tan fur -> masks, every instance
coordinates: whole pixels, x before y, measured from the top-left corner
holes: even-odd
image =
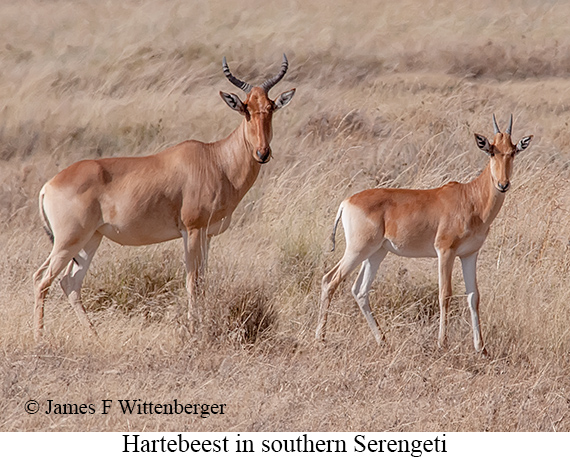
[[[262,163],[266,163],[271,156],[272,116],[274,111],[289,102],[295,90],[281,94],[277,104],[268,98],[267,91],[260,87],[252,87],[245,101],[232,105],[237,98],[234,94],[220,94],[230,98],[230,106],[244,115],[244,120],[227,138],[213,143],[204,143],[192,140],[184,142],[151,156],[139,157],[107,158],[77,162],[62,171],[44,185],[40,193],[40,208],[46,225],[53,236],[54,245],[50,255],[34,275],[35,299],[34,323],[36,340],[42,336],[44,301],[50,286],[57,275],[66,268],[61,284],[82,323],[93,329],[81,302],[80,293],[82,281],[102,238],[106,237],[122,245],[146,245],[183,237],[189,301],[188,313],[191,329],[193,324],[192,313],[205,267],[210,237],[223,232],[229,225],[233,211],[256,180]]]
[[[379,265],[388,252],[407,257],[438,257],[439,275],[440,326],[438,343],[442,346],[446,345],[447,315],[451,292],[451,275],[455,256],[461,259],[473,324],[474,344],[477,351],[485,352],[479,321],[479,296],[476,280],[476,262],[478,253],[486,238],[492,223],[502,206],[512,170],[512,164],[515,154],[527,147],[532,137],[525,137],[517,146],[513,145],[509,134],[498,132],[492,145],[483,137],[485,150],[491,157],[487,166],[477,178],[466,184],[451,182],[441,187],[427,190],[397,189],[371,189],[355,194],[342,202],[340,209],[346,240],[346,250],[340,262],[323,277],[319,320],[316,335],[317,339],[324,339],[328,308],[334,292],[343,279],[357,266],[362,263],[361,271],[352,289],[353,294],[378,342],[384,339],[369,307],[368,294]]]

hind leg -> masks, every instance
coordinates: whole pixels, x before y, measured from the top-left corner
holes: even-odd
[[[76,249],[62,248],[59,245],[55,244],[49,256],[39,269],[35,273],[33,277],[35,295],[34,318],[34,335],[37,342],[41,338],[44,325],[44,302],[50,287],[53,281],[64,268],[70,262],[80,249],[77,245]]]
[[[322,280],[322,285],[318,323],[315,336],[319,340],[324,340],[328,315],[328,310],[334,293],[340,284],[346,277],[351,272],[362,262],[368,257],[369,253],[355,252],[348,248],[342,258],[335,267],[325,274]]]
[[[75,261],[70,262],[60,283],[63,290],[69,301],[76,313],[81,323],[92,331],[96,337],[97,334],[87,315],[81,299],[81,291],[82,283],[89,267],[89,266],[102,239],[102,235],[96,232],[79,253],[74,257]]]
[[[352,289],[352,293],[358,304],[377,342],[380,344],[385,338],[372,314],[369,304],[369,291],[381,263],[387,254],[386,250],[382,248],[366,259],[362,264],[361,269]]]

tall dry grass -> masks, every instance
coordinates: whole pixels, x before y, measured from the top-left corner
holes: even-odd
[[[568,111],[570,106],[568,4],[533,1],[387,2],[244,2],[238,10],[232,2],[43,2],[27,0],[0,4],[0,245],[4,247],[0,260],[0,430],[279,430],[452,430],[531,431],[570,430],[570,298],[567,286],[570,266],[570,220]],[[69,164],[83,158],[149,154],[189,137],[209,141],[227,135],[241,120],[220,101],[217,91],[232,89],[221,73],[221,57],[226,55],[235,74],[256,83],[275,71],[284,50],[290,59],[290,71],[275,91],[298,87],[293,103],[274,117],[274,156],[236,212],[231,229],[213,241],[198,334],[186,335],[179,322],[186,302],[180,242],[134,249],[103,242],[84,285],[86,306],[102,337],[99,345],[82,329],[58,287],[53,287],[46,309],[46,343],[36,347],[32,337],[32,274],[50,252],[37,212],[37,193],[43,183]],[[334,298],[326,346],[313,343],[321,275],[337,261],[344,244],[340,234],[336,253],[330,253],[330,228],[339,202],[354,191],[376,186],[425,188],[474,178],[486,163],[473,141],[473,132],[490,135],[492,112],[502,124],[514,112],[514,137],[535,134],[531,148],[516,158],[514,184],[481,252],[479,264],[482,329],[492,357],[483,361],[473,353],[469,320],[460,274],[455,271],[449,349],[441,352],[436,345],[438,318],[436,261],[389,256],[381,267],[371,300],[374,313],[387,335],[387,346],[377,347],[350,294],[348,281]],[[226,415],[206,418],[108,415],[64,416],[24,413],[23,404],[29,399],[95,404],[105,398],[228,404]]]

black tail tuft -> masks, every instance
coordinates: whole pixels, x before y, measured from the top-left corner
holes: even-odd
[[[49,220],[45,211],[43,202],[44,198],[43,188],[40,194],[39,201],[40,215],[42,219],[44,229],[50,239],[50,240],[53,246],[54,243],[54,236],[53,231],[49,222]]]
[[[44,225],[44,227],[43,227],[50,240],[53,246],[54,242],[54,236],[52,232],[48,227]]]
[[[331,253],[335,250],[336,242],[335,242],[337,227],[340,220],[342,214],[343,208],[342,204],[341,204],[337,213],[335,220],[331,237],[332,245]]]

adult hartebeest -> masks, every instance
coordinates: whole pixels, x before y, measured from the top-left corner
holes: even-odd
[[[486,238],[491,224],[502,206],[506,192],[510,187],[510,179],[515,155],[529,146],[532,136],[527,136],[520,140],[516,146],[511,142],[512,114],[506,132],[501,134],[493,114],[495,137],[492,144],[483,136],[475,133],[476,145],[490,157],[488,165],[478,177],[466,184],[451,182],[441,187],[427,190],[397,189],[371,189],[355,194],[341,203],[336,217],[332,238],[334,243],[336,228],[341,217],[346,239],[346,248],[342,259],[323,277],[319,318],[316,334],[317,339],[324,339],[328,309],[333,295],[339,284],[358,264],[363,263],[359,274],[351,290],[378,343],[384,338],[370,309],[368,294],[380,264],[388,252],[407,257],[438,257],[440,320],[438,344],[446,346],[447,332],[447,314],[452,291],[451,284],[452,270],[455,256],[461,259],[463,273],[471,316],[475,351],[486,353],[481,333],[479,319],[479,296],[476,277],[476,265],[478,253]]]
[[[186,141],[154,155],[139,157],[107,158],[77,162],[62,171],[44,185],[39,194],[40,214],[54,245],[50,255],[34,275],[35,299],[34,322],[36,340],[41,337],[43,326],[44,301],[50,286],[58,274],[66,267],[61,286],[82,323],[94,331],[81,301],[81,285],[94,254],[104,236],[122,245],[148,245],[183,237],[186,272],[186,285],[189,296],[188,315],[193,328],[193,309],[206,260],[210,237],[222,233],[229,225],[233,211],[257,178],[261,165],[271,159],[272,119],[273,113],[288,104],[294,95],[295,89],[282,93],[274,102],[268,96],[268,91],[282,79],[289,66],[284,54],[279,74],[255,87],[232,76],[224,56],[223,71],[228,80],[248,95],[243,103],[236,94],[219,92],[226,105],[244,116],[242,123],[226,138],[213,143]]]

